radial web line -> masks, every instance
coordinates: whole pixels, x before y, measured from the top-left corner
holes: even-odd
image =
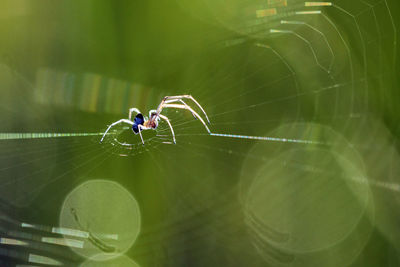
[[[0,133],[0,140],[6,140],[27,139],[40,139],[49,138],[68,137],[77,137],[92,136],[96,136],[104,134],[102,133]]]

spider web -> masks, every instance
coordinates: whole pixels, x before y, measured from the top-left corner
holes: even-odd
[[[329,258],[329,252],[341,259],[333,265],[362,264],[363,249],[370,245],[374,226],[394,248],[399,248],[400,233],[395,226],[395,215],[388,214],[391,209],[397,208],[400,193],[397,144],[396,93],[397,27],[395,21],[399,15],[394,4],[386,0],[314,2],[276,1],[231,1],[228,11],[222,1],[198,1],[199,7],[195,8],[184,1],[179,1],[183,11],[231,32],[207,49],[207,58],[213,58],[212,64],[196,54],[182,72],[179,87],[188,91],[159,90],[140,108],[144,113],[157,106],[163,95],[191,94],[205,109],[210,119],[212,135],[187,111],[166,109],[162,112],[172,121],[177,141],[176,145],[169,144],[172,139],[168,125],[162,121],[156,131],[143,131],[144,147],[138,135],[132,135],[130,128],[122,125],[112,129],[102,145],[98,143],[100,136],[90,137],[73,136],[54,139],[0,141],[2,162],[0,187],[5,199],[22,206],[45,201],[52,194],[65,192],[61,189],[49,192],[52,184],[68,184],[72,180],[75,185],[88,177],[114,175],[109,169],[121,168],[124,174],[134,173],[135,179],[149,173],[146,187],[150,195],[160,193],[155,199],[166,202],[167,218],[163,223],[154,223],[144,228],[139,246],[146,252],[132,252],[135,260],[152,251],[157,251],[152,263],[174,261],[177,266],[182,255],[189,252],[193,260],[207,264],[219,263],[215,258],[203,258],[211,252],[202,245],[209,244],[230,256],[233,262],[280,265],[314,265]],[[1,102],[3,110],[15,115],[6,120],[4,129],[16,132],[13,122],[24,112],[28,118],[18,130],[22,132],[55,132],[59,125],[67,125],[69,132],[97,133],[120,116],[111,116],[101,119],[101,130],[97,119],[87,125],[75,125],[50,114],[55,110],[51,105],[39,110],[29,103],[18,112],[13,105]],[[39,87],[7,68],[11,85],[30,89]],[[204,231],[213,236],[184,250],[181,244],[198,238]],[[43,125],[28,124],[39,117],[51,118]],[[311,187],[322,195],[312,195],[313,202],[308,202],[306,194]],[[74,108],[103,115],[98,109],[86,110],[83,102]],[[342,198],[342,202],[333,203],[324,199],[324,194],[335,200]],[[292,202],[281,204],[293,194],[298,196]],[[335,195],[329,195],[331,188],[340,188]],[[149,161],[151,170],[139,167]],[[348,220],[334,221],[330,213],[336,213],[336,218]],[[21,96],[19,90],[7,99]],[[127,111],[121,108],[122,117],[127,117]],[[298,242],[312,236],[308,243]],[[170,230],[156,234],[161,228]],[[144,201],[149,198],[137,193]],[[234,229],[246,229],[238,233]],[[245,240],[241,246],[237,240]]]

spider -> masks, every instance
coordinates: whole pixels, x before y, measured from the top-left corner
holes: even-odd
[[[170,128],[172,135],[173,139],[173,143],[176,144],[175,134],[172,126],[168,118],[160,113],[165,108],[170,108],[185,109],[191,112],[195,119],[199,119],[202,123],[208,132],[211,133],[209,129],[203,119],[188,105],[182,99],[188,99],[193,101],[201,110],[204,114],[209,124],[210,124],[209,118],[204,110],[198,102],[190,95],[180,95],[176,96],[165,96],[160,103],[157,109],[149,111],[149,118],[144,117],[140,111],[136,108],[129,108],[129,119],[121,119],[111,124],[107,129],[101,139],[100,144],[109,130],[114,126],[121,123],[125,123],[131,125],[133,130],[134,134],[139,134],[143,145],[144,145],[144,141],[142,136],[141,131],[146,130],[152,129],[153,130],[157,129],[160,119],[165,120],[168,124]],[[133,121],[131,120],[133,112],[137,113]]]

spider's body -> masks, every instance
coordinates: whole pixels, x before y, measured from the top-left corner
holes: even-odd
[[[192,96],[188,95],[181,95],[179,96],[168,96],[164,97],[156,110],[151,110],[149,113],[149,119],[145,118],[142,114],[137,108],[133,108],[129,109],[129,119],[122,119],[113,123],[108,127],[100,141],[101,143],[105,136],[110,129],[117,124],[122,123],[126,123],[131,125],[134,133],[140,135],[143,145],[144,143],[143,138],[140,131],[152,129],[155,130],[158,126],[159,120],[161,119],[165,120],[168,124],[171,130],[172,135],[174,144],[176,143],[175,135],[171,124],[168,118],[160,113],[162,112],[163,108],[170,108],[185,109],[190,111],[196,119],[199,119],[203,124],[208,132],[210,133],[209,129],[202,118],[188,105],[182,99],[190,99],[202,110],[209,124],[210,122],[207,115],[204,110],[196,100]],[[131,119],[133,111],[137,113],[133,121]],[[176,104],[177,101],[181,104]]]
[[[150,119],[146,120],[143,124],[144,127],[151,129],[156,129],[158,126],[159,117],[154,113],[150,115]]]

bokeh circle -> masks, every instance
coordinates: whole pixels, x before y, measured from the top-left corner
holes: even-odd
[[[83,238],[84,243],[82,248],[71,247],[71,249],[78,254],[86,258],[92,258],[96,255],[96,260],[107,260],[118,256],[126,252],[134,243],[140,231],[141,221],[141,216],[138,204],[134,197],[123,187],[119,184],[115,182],[104,180],[91,180],[81,184],[71,191],[65,199],[60,214],[60,219],[59,223],[62,228],[74,229],[89,233],[89,236]]]

